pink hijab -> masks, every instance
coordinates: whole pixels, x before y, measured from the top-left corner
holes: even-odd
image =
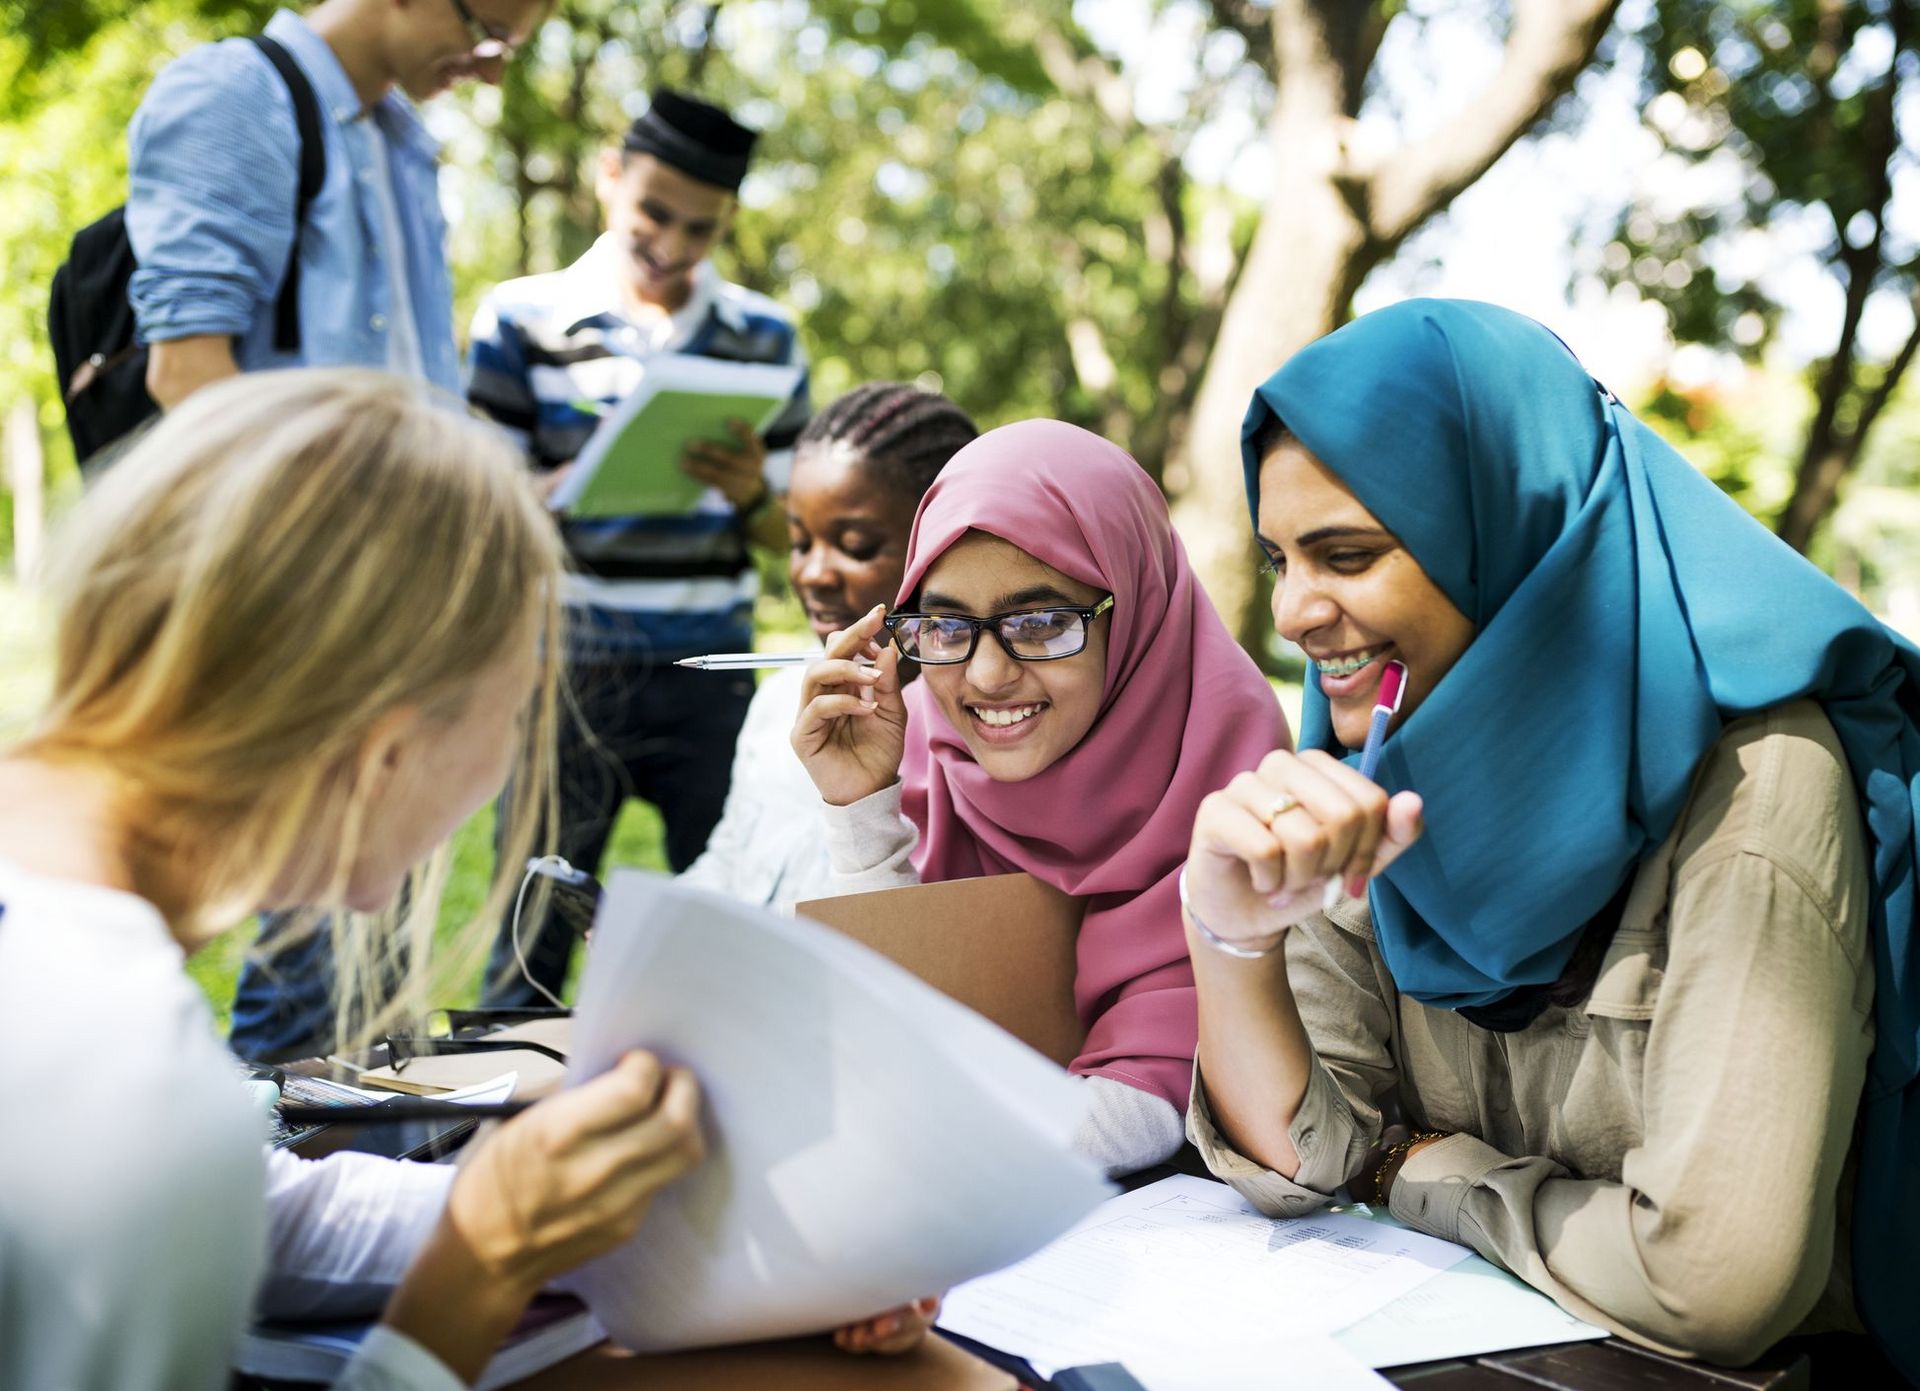
[[[1025,871],[1088,903],[1078,943],[1076,1005],[1089,1036],[1073,1072],[1106,1076],[1165,1099],[1185,1112],[1197,1037],[1195,993],[1175,888],[1200,799],[1290,740],[1274,692],[1229,634],[1192,572],[1158,487],[1126,452],[1094,434],[1058,421],[1032,420],[992,430],[961,450],[940,472],[916,515],[900,599],[907,605],[933,562],[970,529],[993,534],[1078,581],[1113,593],[1104,697],[1096,722],[1079,744],[1031,780],[1001,784],[985,776],[921,679],[906,688],[911,728],[903,765],[904,808],[920,833],[913,861],[925,882]]]

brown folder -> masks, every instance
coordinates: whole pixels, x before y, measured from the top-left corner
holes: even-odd
[[[606,1344],[579,1355],[515,1385],[515,1391],[895,1391],[1016,1391],[1017,1379],[932,1334],[915,1351],[900,1356],[852,1355],[836,1349],[828,1338],[797,1339],[671,1354],[639,1355]]]
[[[1077,1056],[1085,1037],[1073,1001],[1077,938],[1084,904],[1028,874],[1022,873],[940,882],[797,903],[796,914],[836,929],[876,950],[1063,1066]]]

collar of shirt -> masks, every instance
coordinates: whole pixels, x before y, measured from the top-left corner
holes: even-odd
[[[369,109],[363,109],[357,91],[334,51],[299,14],[282,9],[274,14],[263,32],[289,50],[312,83],[318,103],[336,123],[344,126],[371,114],[392,144],[429,163],[437,161],[440,145],[428,131],[410,102],[397,88],[391,88]]]
[[[562,273],[554,318],[570,334],[595,319],[607,319],[617,326],[631,327],[651,337],[649,325],[636,324],[623,310],[618,293],[619,253],[609,233],[603,233],[588,251]],[[670,332],[656,346],[658,350],[671,350],[691,341],[710,314],[742,333],[746,326],[737,309],[721,293],[724,282],[710,261],[704,259],[694,270],[692,291],[686,303],[670,316]]]

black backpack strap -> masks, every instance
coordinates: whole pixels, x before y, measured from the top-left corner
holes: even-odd
[[[279,73],[292,99],[299,139],[299,177],[294,237],[276,305],[275,349],[284,353],[298,352],[301,340],[299,317],[299,275],[300,243],[310,205],[319,192],[325,176],[326,159],[317,99],[305,74],[283,46],[269,37],[258,35],[249,38]]]

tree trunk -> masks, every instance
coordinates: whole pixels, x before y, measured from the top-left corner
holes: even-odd
[[[1920,351],[1920,291],[1910,300],[1915,322],[1905,343],[1881,374],[1880,382],[1864,398],[1851,425],[1843,432],[1837,429],[1824,400],[1809,434],[1793,491],[1776,527],[1777,534],[1795,549],[1805,554],[1819,525],[1833,509],[1842,483],[1858,462],[1874,424]],[[1842,390],[1854,384],[1841,383]]]
[[[1253,391],[1281,361],[1338,325],[1353,291],[1350,272],[1365,245],[1365,230],[1326,177],[1284,179],[1279,185],[1285,192],[1268,203],[1221,324],[1193,413],[1185,450],[1187,486],[1172,513],[1209,595],[1243,643],[1264,638],[1267,625],[1257,602],[1257,559],[1251,536],[1239,449],[1240,426]]]
[[[1886,264],[1886,229],[1892,198],[1892,161],[1900,149],[1896,107],[1904,57],[1910,46],[1907,3],[1895,3],[1887,15],[1895,46],[1881,82],[1870,92],[1867,109],[1868,135],[1859,150],[1875,230],[1865,246],[1855,248],[1846,242],[1844,209],[1828,207],[1842,231],[1838,260],[1845,277],[1845,304],[1839,341],[1820,374],[1814,420],[1810,423],[1792,493],[1776,524],[1777,535],[1802,554],[1836,501],[1840,485],[1860,456],[1873,420],[1911,363],[1915,340],[1920,338],[1920,296],[1914,300],[1915,334],[1888,368],[1877,391],[1862,393],[1857,335],[1869,299]],[[1855,395],[1864,398],[1852,424],[1841,427],[1841,407]],[[1830,99],[1830,75],[1818,89]]]
[[[1275,170],[1274,188],[1230,299],[1194,407],[1191,430],[1169,465],[1169,476],[1186,481],[1173,513],[1205,588],[1237,636],[1256,654],[1265,650],[1269,627],[1261,608],[1239,456],[1239,427],[1254,388],[1297,350],[1340,325],[1365,274],[1479,176],[1548,111],[1591,59],[1619,0],[1517,0],[1500,70],[1473,103],[1430,135],[1362,168],[1349,154],[1345,143],[1380,35],[1367,10],[1350,0],[1276,0],[1271,13],[1277,97],[1267,132]]]
[[[1364,221],[1334,181],[1340,170],[1340,140],[1351,98],[1349,75],[1334,47],[1336,37],[1303,0],[1280,0],[1273,13],[1278,88],[1267,136],[1274,161],[1273,189],[1231,295],[1198,393],[1184,453],[1186,488],[1172,512],[1205,589],[1243,644],[1266,631],[1257,607],[1257,575],[1238,448],[1240,425],[1253,389],[1294,352],[1336,326],[1353,291],[1349,273],[1369,241]]]

